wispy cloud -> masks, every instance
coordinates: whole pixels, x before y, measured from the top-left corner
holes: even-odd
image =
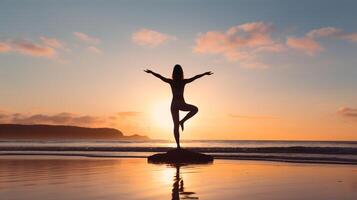
[[[63,48],[64,46],[64,44],[59,40],[55,38],[50,38],[42,36],[41,38],[40,36],[40,38],[43,43],[44,44],[51,47],[56,48]]]
[[[337,36],[341,34],[343,31],[334,27],[322,27],[324,28],[314,29],[312,30],[306,34],[306,36],[311,38],[328,37]]]
[[[20,53],[32,56],[41,57],[45,57],[52,58],[55,56],[56,52],[56,51],[54,48],[47,46],[43,44],[36,43],[26,40],[13,40],[9,42],[10,45],[12,50]]]
[[[81,32],[73,32],[73,35],[80,40],[86,43],[91,44],[98,44],[100,43],[100,39]]]
[[[118,128],[125,131],[135,132],[142,128],[145,123],[141,121],[141,124],[137,124],[136,118],[145,115],[141,112],[131,111],[125,111],[116,113],[109,115],[100,116],[86,115],[65,112],[54,114],[46,114],[40,113],[36,114],[26,113],[13,113],[0,110],[0,123],[28,124],[39,124],[62,125],[69,125],[89,127],[113,127]],[[142,120],[142,118],[139,119]]]
[[[104,120],[99,117],[92,116],[86,115],[78,115],[70,113],[61,113],[52,115],[40,114],[29,115],[17,113],[10,115],[8,115],[7,119],[8,123],[27,124],[42,124],[63,125],[70,125],[85,126],[89,126],[89,127],[98,125],[104,123]]]
[[[132,111],[124,111],[122,112],[118,112],[117,115],[121,117],[132,117],[139,116],[143,114],[142,112]]]
[[[347,34],[340,36],[340,38],[353,42],[357,42],[357,33],[350,33],[352,34]]]
[[[129,119],[133,119],[138,117],[142,117],[145,115],[141,112],[133,111],[121,111],[123,112],[118,112],[111,116],[109,117],[113,120],[127,121]]]
[[[304,53],[308,55],[312,56],[324,50],[324,48],[317,42],[313,39],[308,37],[297,38],[293,37],[288,37],[287,42],[286,42],[289,47],[295,49]]]
[[[169,41],[176,40],[176,37],[153,30],[143,28],[137,31],[132,34],[132,41],[136,44],[144,46],[155,47],[165,43]]]
[[[337,39],[346,40],[352,42],[357,42],[357,33],[348,33],[341,29],[333,27],[322,27],[324,28],[314,29],[312,30],[306,34],[306,37],[315,38],[319,38],[328,37]]]
[[[8,52],[11,51],[11,46],[9,44],[2,42],[0,42],[0,53],[4,52]]]
[[[264,68],[268,65],[259,61],[257,57],[259,53],[275,52],[281,52],[285,50],[284,45],[273,39],[271,35],[274,29],[271,23],[259,22],[252,22],[231,27],[224,32],[220,31],[210,31],[198,35],[193,51],[200,54],[212,54],[221,55],[229,61],[239,61],[244,66],[251,68]]]
[[[101,54],[103,53],[102,50],[94,46],[90,46],[86,49],[89,51],[94,53]]]
[[[347,33],[343,30],[338,28],[332,27],[321,27],[323,28],[314,29],[305,34],[304,36],[299,38],[295,37],[288,37],[286,42],[289,47],[293,49],[295,49],[304,53],[311,56],[323,51],[324,49],[320,43],[317,40],[321,38],[327,38],[344,40],[352,42],[357,42],[357,33]]]
[[[357,118],[357,108],[343,107],[341,108],[336,112],[340,115],[346,117],[350,117]]]
[[[98,38],[91,36],[88,35],[88,34],[80,32],[73,32],[73,35],[78,39],[88,45],[85,49],[87,51],[97,54],[101,54],[104,52],[99,48],[97,46],[99,43],[100,45],[101,40]]]
[[[234,62],[239,62],[241,67],[252,68],[266,68],[270,65],[261,61],[261,54],[266,53],[277,53],[284,52],[290,49],[296,50],[310,56],[313,56],[325,50],[318,40],[321,38],[326,38],[343,40],[353,42],[357,42],[357,33],[349,33],[341,29],[333,27],[324,27],[312,30],[300,37],[290,36],[283,36],[285,39],[273,38],[272,36],[275,30],[271,23],[261,22],[251,22],[231,27],[225,31],[209,31],[205,33],[202,33],[197,36],[195,45],[193,49],[195,53],[201,54],[222,55],[227,61]],[[283,41],[286,40],[285,43],[279,41]]]
[[[41,38],[40,36],[40,41],[36,42],[30,40],[24,39],[12,39],[4,41],[0,41],[0,53],[11,52],[19,53],[22,54],[30,56],[37,57],[56,58],[58,53],[58,51],[57,50],[64,47],[63,43],[57,39],[53,38],[49,38],[42,36]]]

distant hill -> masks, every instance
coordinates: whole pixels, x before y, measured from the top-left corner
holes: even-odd
[[[82,139],[105,140],[143,140],[150,139],[146,136],[136,135],[126,136],[120,131],[116,129],[112,128],[90,128],[73,126],[59,125],[33,125],[11,124],[0,124],[0,140],[8,139],[25,140],[40,140],[71,139]]]

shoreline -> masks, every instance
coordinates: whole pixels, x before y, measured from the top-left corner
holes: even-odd
[[[290,146],[288,147],[207,147],[185,147],[185,149],[195,151],[202,153],[287,153],[296,154],[300,153],[309,154],[330,154],[353,155],[357,155],[357,147],[317,147],[295,146]],[[109,147],[101,146],[37,146],[8,146],[4,145],[0,147],[0,151],[87,151],[116,152],[166,152],[174,147],[121,147],[107,146]]]
[[[327,164],[348,165],[357,165],[357,160],[353,159],[328,159],[306,158],[295,157],[271,156],[231,156],[213,155],[214,159],[221,160],[241,160],[269,162],[293,163],[308,164]],[[143,158],[147,159],[147,156],[141,155],[101,155],[81,153],[69,153],[71,154],[61,152],[57,153],[51,152],[0,152],[0,159],[9,156],[13,157],[20,156],[36,156],[70,157],[96,158]]]

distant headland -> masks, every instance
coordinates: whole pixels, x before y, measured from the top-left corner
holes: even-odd
[[[55,140],[59,139],[64,140],[71,140],[75,139],[84,140],[86,139],[91,140],[146,140],[150,139],[146,136],[136,135],[132,135],[126,136],[120,131],[116,129],[112,128],[93,128],[73,126],[61,125],[48,125],[38,124],[34,125],[12,124],[0,124],[0,140]]]

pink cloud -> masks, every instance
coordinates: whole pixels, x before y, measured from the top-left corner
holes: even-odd
[[[63,43],[59,41],[60,40],[54,38],[40,37],[41,42],[34,42],[29,40],[21,39],[9,40],[1,42],[0,40],[0,53],[9,52],[13,52],[27,55],[36,57],[57,58],[57,49],[61,48],[65,48],[64,47]]]
[[[0,52],[7,52],[11,51],[11,46],[10,45],[6,43],[0,42]]]
[[[103,53],[102,50],[101,50],[98,48],[94,46],[90,46],[86,49],[89,51],[94,53],[101,54]]]
[[[282,44],[278,43],[274,43],[274,44],[266,46],[264,46],[256,48],[255,52],[271,52],[275,53],[282,52],[286,50],[286,47]]]
[[[32,114],[12,113],[14,114],[8,113],[0,113],[0,123],[4,123],[27,124],[42,124],[63,125],[68,125],[85,126],[92,127],[99,126],[103,126],[108,123],[107,118],[103,117],[94,116],[86,115],[80,115],[69,113],[63,112],[65,113],[60,113],[51,115],[45,114]]]
[[[314,29],[310,31],[310,32],[306,34],[307,37],[314,38],[330,37],[333,38],[345,40],[353,42],[357,42],[357,33],[347,33],[341,29],[340,29],[333,27],[322,27],[324,28]]]
[[[260,22],[254,22],[250,23],[246,23],[238,26],[231,27],[226,33],[229,35],[234,37],[234,40],[237,44],[238,45],[242,46],[253,47],[269,45],[274,43],[270,35],[272,33],[273,29],[272,24],[268,23]],[[241,36],[237,34],[242,32],[245,33],[245,36]]]
[[[152,30],[143,28],[132,34],[132,41],[136,44],[144,46],[155,47],[162,44],[167,42],[171,40],[176,40],[176,36],[172,36],[162,33]]]
[[[73,35],[79,39],[80,40],[87,43],[92,44],[98,44],[100,43],[100,39],[93,37],[81,32],[73,32]]]
[[[30,41],[24,40],[14,40],[10,42],[12,49],[12,50],[28,55],[38,57],[45,57],[52,58],[55,56],[56,52],[54,48],[41,44],[37,44]]]
[[[271,23],[257,22],[252,22],[230,27],[226,32],[216,31],[209,31],[203,34],[199,34],[196,40],[196,44],[193,49],[194,52],[201,54],[212,54],[221,55],[229,61],[239,61],[243,67],[256,68],[260,65],[260,68],[266,68],[267,64],[262,63],[257,60],[258,53],[277,52],[281,52],[285,50],[285,46],[277,41],[274,41],[271,35],[274,29]]]
[[[145,118],[145,114],[141,112],[129,111],[125,111],[117,113],[110,115],[99,116],[93,115],[85,115],[65,112],[54,114],[48,114],[40,113],[36,114],[26,113],[16,113],[1,111],[0,109],[0,123],[23,124],[39,124],[62,125],[69,125],[89,127],[115,127],[126,132],[133,133],[139,133],[145,131],[147,125],[146,124],[147,119],[143,121]],[[136,119],[137,117],[141,117],[140,119]]]
[[[196,40],[196,45],[193,51],[200,53],[212,53],[235,54],[239,55],[239,48],[252,48],[272,45],[275,44],[270,35],[273,30],[272,25],[261,22],[253,22],[231,27],[225,32],[213,31],[209,31],[204,34],[200,34]],[[231,53],[236,51],[236,53]]]
[[[308,55],[312,56],[319,52],[323,51],[324,49],[320,44],[313,39],[308,37],[298,38],[292,37],[288,37],[286,44],[291,48],[295,49],[304,53]]]
[[[353,33],[349,34],[345,34],[340,37],[342,39],[343,39],[353,42],[357,42],[357,33]]]
[[[202,54],[220,54],[224,56],[227,60],[232,61],[236,61],[247,58],[249,56],[248,53],[239,50],[236,43],[230,39],[230,37],[224,33],[213,31],[209,31],[208,33],[202,34],[199,35],[196,40],[196,45],[194,48],[194,52]]]
[[[318,41],[318,39],[323,38],[328,38],[345,40],[353,42],[357,42],[357,33],[346,33],[344,30],[337,28],[329,26],[330,27],[324,27],[316,29],[314,29],[305,34],[305,36],[300,38],[292,37],[288,37],[287,41],[286,42],[288,46],[294,49],[298,50],[307,54],[308,55],[312,56],[324,50],[322,46]]]
[[[255,33],[266,33],[271,32],[273,31],[273,27],[271,23],[259,22],[250,22],[252,23],[247,23],[239,25],[238,28],[246,32],[250,32],[254,34]]]
[[[62,42],[57,39],[53,38],[49,38],[42,36],[41,38],[40,36],[41,41],[46,45],[54,48],[63,48],[64,46]]]
[[[357,108],[343,107],[341,108],[336,112],[339,114],[345,117],[352,117],[357,118]]]
[[[203,54],[221,55],[227,60],[233,62],[239,61],[242,67],[256,68],[258,66],[262,66],[258,68],[265,68],[269,66],[258,59],[261,53],[278,53],[286,51],[290,48],[304,53],[311,56],[315,55],[320,52],[324,51],[323,47],[319,42],[319,38],[328,38],[345,40],[353,42],[357,42],[357,33],[347,33],[341,29],[333,27],[324,27],[312,30],[301,37],[295,37],[291,36],[287,37],[285,44],[282,43],[272,37],[272,34],[275,30],[271,23],[259,22],[252,22],[231,27],[225,31],[210,31],[198,35],[196,39],[196,43],[193,49],[194,53]]]
[[[332,27],[322,27],[324,28],[314,29],[312,30],[306,34],[306,36],[311,38],[328,37],[334,37],[338,36],[344,32],[340,29],[339,29]]]

